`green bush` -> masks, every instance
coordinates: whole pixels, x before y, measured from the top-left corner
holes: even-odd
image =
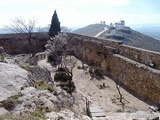
[[[47,90],[47,86],[48,87],[45,81],[43,80],[38,80],[35,82],[35,86],[34,87],[39,90]]]
[[[72,80],[71,83],[68,81],[66,82],[61,82],[56,86],[59,86],[68,93],[70,93],[70,88],[72,93],[73,92],[74,92],[76,88],[74,82]]]
[[[69,80],[72,80],[71,76],[70,76],[64,72],[57,72],[54,77],[55,82],[56,81],[65,82]]]
[[[48,62],[50,62],[55,61],[55,57],[51,54],[49,54],[47,58]]]
[[[103,78],[104,75],[103,70],[102,70],[99,68],[94,68],[96,69],[91,68],[90,67],[89,72],[92,78],[96,77],[97,78]]]
[[[94,71],[95,75],[100,78],[103,78],[104,75],[102,70],[100,68],[96,68]]]

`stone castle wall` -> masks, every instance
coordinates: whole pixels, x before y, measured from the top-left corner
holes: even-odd
[[[160,54],[159,52],[155,52],[151,51],[138,48],[125,45],[120,45],[119,48],[120,54],[126,57],[134,60],[138,62],[146,65],[149,66],[149,65],[151,61],[154,65],[153,67],[156,69],[160,70]]]
[[[157,104],[158,105],[160,105],[160,71],[158,70],[156,70],[147,66],[134,61],[122,56],[117,54],[115,54],[108,56],[108,58],[106,60],[106,71],[108,71],[114,80],[121,83],[126,86],[127,86],[128,89],[132,90],[132,91],[145,99],[147,99]]]
[[[157,105],[160,106],[160,71],[158,67],[157,66],[158,60],[160,57],[159,53],[149,51],[119,44],[119,42],[106,40],[103,43],[104,39],[101,39],[95,40],[91,38],[91,40],[76,40],[71,41],[70,46],[70,47],[75,53],[78,57],[91,65],[97,66],[101,67],[104,71],[116,81],[119,82],[138,95],[150,101],[151,101]],[[148,66],[148,61],[150,61],[150,59],[154,61],[157,69],[154,69]],[[109,42],[113,42],[114,45],[110,46],[106,43],[111,43]],[[135,59],[138,58],[140,59]]]

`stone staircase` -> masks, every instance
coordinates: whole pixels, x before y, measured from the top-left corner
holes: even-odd
[[[94,120],[100,119],[101,120],[105,120],[106,114],[105,116],[105,111],[102,109],[96,106],[90,106],[90,110],[92,118]]]

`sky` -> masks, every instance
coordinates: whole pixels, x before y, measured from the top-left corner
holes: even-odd
[[[38,22],[38,26],[43,27],[47,26],[47,25],[51,24],[51,19],[54,12],[54,10],[56,10],[58,15],[59,21],[61,22],[61,26],[65,26],[70,28],[75,27],[82,27],[87,25],[96,23],[100,23],[100,21],[105,21],[107,25],[108,24],[117,22],[121,20],[125,20],[126,25],[128,26],[136,24],[160,24],[160,0],[0,0],[0,28],[4,27],[4,25],[8,25],[11,23],[11,19],[13,19],[16,17],[21,17],[25,19],[26,21],[33,18],[37,20]]]

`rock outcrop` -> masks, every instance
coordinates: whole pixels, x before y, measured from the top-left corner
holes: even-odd
[[[21,87],[27,85],[27,78],[28,72],[25,70],[16,65],[12,64],[2,63],[0,63],[0,92],[1,90],[0,95],[0,101],[2,101],[8,97],[12,96],[13,95],[18,94],[20,91]]]

